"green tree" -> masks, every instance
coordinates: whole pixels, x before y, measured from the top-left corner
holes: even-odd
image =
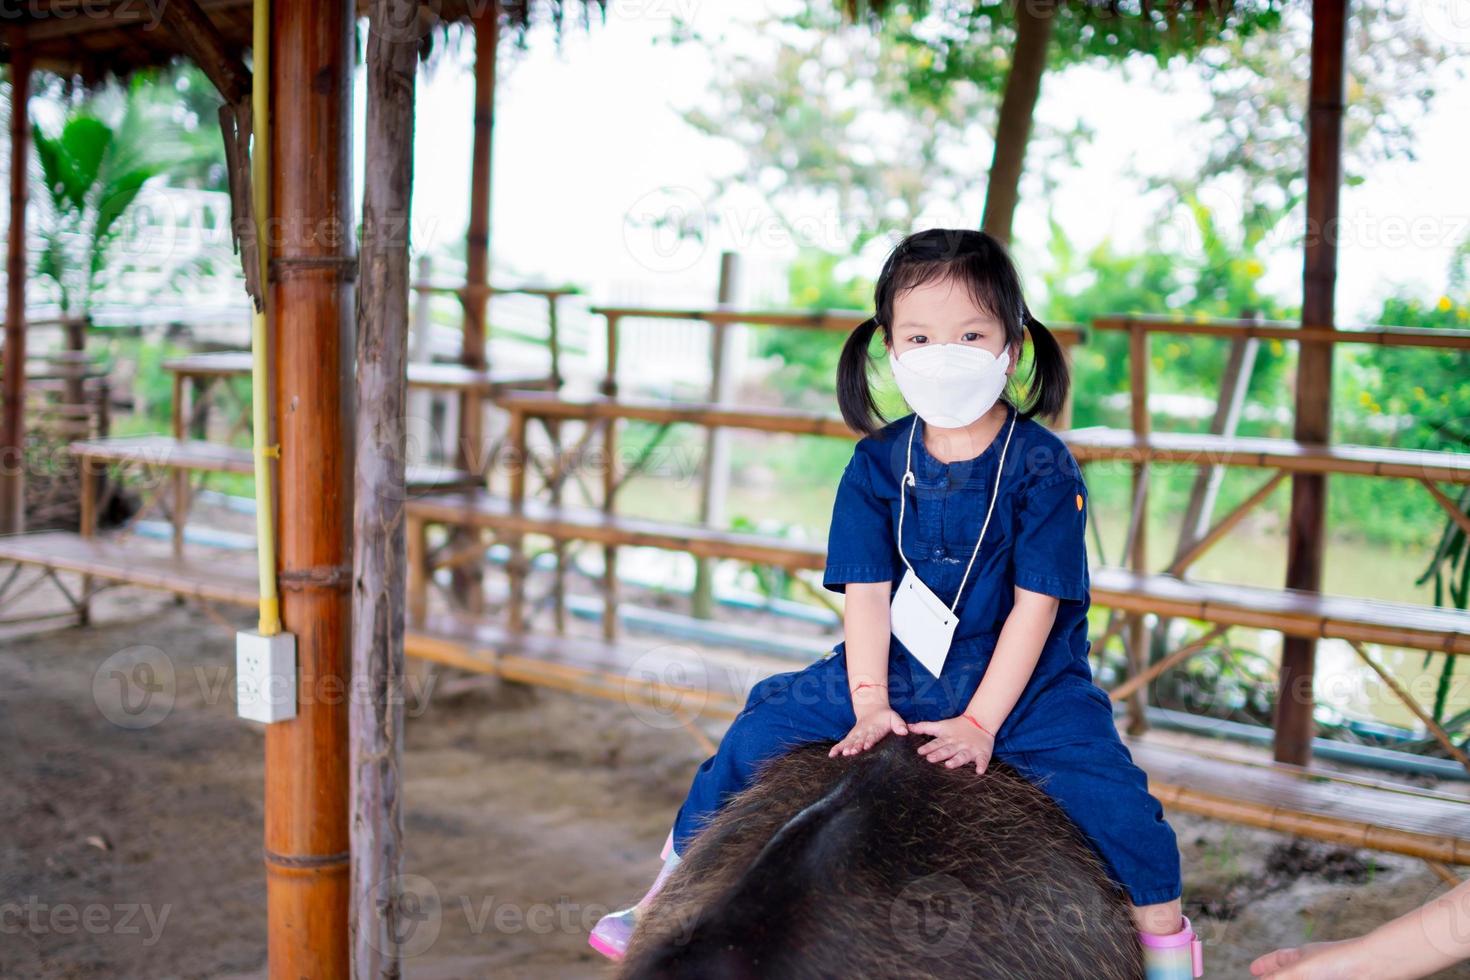
[[[1193,59],[1212,46],[1266,33],[1278,26],[1286,0],[1225,0],[1217,3],[1167,2],[1136,7],[1088,0],[973,0],[932,4],[925,0],[870,4],[846,0],[850,12],[867,11],[871,21],[912,12],[913,22],[901,39],[930,53],[910,80],[913,91],[929,99],[959,82],[974,84],[999,96],[981,229],[1004,241],[1009,241],[1035,115],[1045,73],[1084,63],[1120,63],[1148,59],[1161,66]]]
[[[673,42],[708,46],[716,71],[702,102],[682,113],[689,125],[735,149],[730,169],[714,179],[704,212],[741,224],[729,230],[739,241],[759,234],[765,242],[779,234],[800,248],[814,248],[840,255],[855,254],[875,238],[908,234],[927,211],[970,193],[983,158],[974,123],[991,112],[994,96],[975,84],[956,84],[931,92],[913,90],[911,79],[933,55],[901,40],[906,21],[898,16],[877,32],[845,24],[837,11],[816,9],[794,14],[762,17],[737,39],[707,37],[688,24],[676,27]]]
[[[770,329],[757,332],[759,355],[776,359],[779,364],[769,381],[783,393],[788,406],[829,411],[834,403],[836,368],[842,345],[841,338],[823,331]],[[871,306],[873,282],[860,276],[842,276],[838,271],[840,257],[830,252],[809,248],[801,251],[789,267],[788,278],[791,301],[795,307],[815,309],[863,309]]]
[[[1189,218],[1202,246],[1197,254],[1177,254],[1164,246],[1158,224],[1149,227],[1142,252],[1122,254],[1106,239],[1080,255],[1056,215],[1049,215],[1048,265],[1041,273],[1048,298],[1046,319],[1061,323],[1086,323],[1098,317],[1117,314],[1183,315],[1204,318],[1235,317],[1252,310],[1265,319],[1285,318],[1294,311],[1259,288],[1264,266],[1259,256],[1266,230],[1223,227],[1203,201],[1188,199]],[[1074,351],[1075,384],[1079,395],[1074,404],[1074,425],[1128,425],[1126,406],[1109,407],[1097,396],[1129,388],[1128,339],[1119,332],[1092,332],[1086,344]],[[1166,336],[1155,337],[1151,348],[1154,391],[1176,394],[1210,394],[1217,391],[1228,357],[1228,345]],[[1248,394],[1254,401],[1273,409],[1289,405],[1286,377],[1290,354],[1281,343],[1266,343],[1258,353]]]
[[[1201,157],[1186,164],[1180,174],[1144,174],[1146,189],[1172,188],[1183,197],[1197,192],[1200,185],[1228,178],[1231,197],[1239,196],[1239,213],[1224,217],[1268,232],[1304,201],[1306,177],[1307,64],[1310,58],[1311,20],[1305,6],[1286,7],[1280,30],[1227,35],[1196,58],[1197,76],[1161,73],[1157,83],[1176,92],[1203,79],[1209,99],[1199,118]],[[1351,4],[1343,118],[1343,172],[1346,185],[1358,185],[1378,164],[1395,159],[1414,159],[1417,127],[1437,96],[1436,70],[1443,64],[1446,73],[1463,79],[1466,57],[1426,28],[1419,10],[1389,0],[1356,0]]]

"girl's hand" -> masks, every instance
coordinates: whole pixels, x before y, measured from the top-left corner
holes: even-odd
[[[994,737],[966,714],[937,722],[918,722],[909,727],[915,733],[934,736],[932,740],[919,747],[919,753],[931,762],[944,762],[948,769],[974,763],[978,775],[986,771],[994,749]]]
[[[900,715],[886,704],[857,707],[857,721],[849,733],[829,751],[829,758],[855,755],[868,750],[888,734],[905,735],[910,730]]]

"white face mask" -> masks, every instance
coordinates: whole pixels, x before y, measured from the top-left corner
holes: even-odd
[[[923,344],[897,356],[890,350],[890,363],[895,380],[907,403],[927,424],[942,428],[956,428],[970,425],[993,406],[1006,387],[1009,352],[1004,349],[999,358],[988,351],[971,344]]]

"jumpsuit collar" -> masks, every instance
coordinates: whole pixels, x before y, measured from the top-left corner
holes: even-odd
[[[992,466],[999,457],[1006,429],[1018,409],[1006,400],[1007,416],[998,432],[997,438],[993,438],[985,450],[975,457],[945,463],[932,456],[923,440],[927,424],[915,413],[914,422],[918,427],[914,435],[915,476],[947,477],[967,472],[978,466]]]

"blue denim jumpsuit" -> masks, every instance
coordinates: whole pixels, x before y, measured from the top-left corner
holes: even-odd
[[[906,722],[941,720],[962,715],[979,684],[1014,601],[1014,585],[1060,598],[1057,616],[1030,681],[997,734],[993,757],[1008,763],[1051,795],[1086,835],[1135,906],[1165,902],[1181,896],[1180,860],[1175,835],[1115,728],[1110,699],[1092,680],[1087,633],[1090,583],[1085,537],[1088,491],[1076,460],[1061,439],[1033,419],[1016,418],[994,514],[968,580],[953,644],[938,679],[921,666],[895,637],[890,637],[889,701]],[[910,413],[859,441],[837,486],[823,586],[844,593],[846,583],[889,581],[895,590],[905,570],[894,540],[909,427],[918,425],[913,444],[914,474],[904,522],[904,552],[924,582],[946,602],[952,602],[977,539],[994,484],[1003,436],[974,459],[943,463],[923,446],[923,421]],[[856,722],[849,692],[844,640],[828,655],[805,669],[773,675],[757,683],[715,755],[701,765],[674,825],[674,848],[680,853],[726,800],[748,784],[761,764],[799,744],[842,739]],[[1008,427],[1017,410],[1006,401]]]

